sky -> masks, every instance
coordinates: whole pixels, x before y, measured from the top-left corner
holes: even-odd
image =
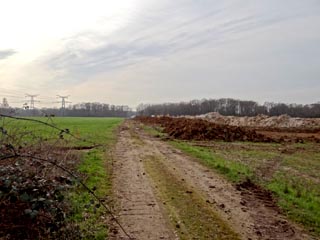
[[[72,0],[64,1],[32,0],[26,1],[12,0],[8,1],[0,0],[0,98],[6,97],[10,105],[21,106],[27,99],[24,94],[37,94],[36,107],[59,106],[57,95],[69,95],[69,100],[73,103],[89,101],[126,105],[134,108],[140,103],[180,102],[195,99],[228,97],[245,100],[254,100],[262,103],[266,101],[307,104],[320,101],[320,0],[197,0],[89,0]]]

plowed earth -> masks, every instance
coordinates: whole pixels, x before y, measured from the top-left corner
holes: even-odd
[[[270,193],[249,181],[236,185],[232,184],[218,174],[204,166],[194,159],[177,150],[160,139],[152,137],[144,132],[141,124],[135,121],[126,121],[119,133],[119,139],[114,152],[114,174],[113,178],[115,209],[120,222],[133,239],[245,239],[259,239],[263,240],[270,239],[285,240],[290,239],[312,239],[298,227],[286,219],[279,211]],[[129,239],[115,226],[111,239]],[[171,196],[170,189],[176,186],[184,194]],[[192,213],[192,218],[186,218],[184,210]],[[163,184],[164,179],[171,179],[168,185]],[[203,212],[206,216],[205,221],[201,223]],[[181,203],[175,204],[176,199],[180,199]],[[216,222],[206,227],[210,222]],[[197,225],[200,230],[196,232]],[[181,196],[188,200],[182,200]]]
[[[165,117],[140,117],[136,118],[143,123],[148,124],[155,124],[161,126],[164,132],[174,138],[184,140],[212,140],[235,141],[269,142],[303,142],[305,141],[320,142],[320,133],[318,130],[310,132],[302,128],[300,132],[298,129],[286,129],[286,132],[282,129],[272,128],[272,130],[264,129],[259,128],[255,129],[251,127],[241,127],[219,124],[200,119],[179,118]]]

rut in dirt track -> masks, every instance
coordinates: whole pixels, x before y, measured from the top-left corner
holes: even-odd
[[[271,197],[261,189],[250,183],[234,186],[219,175],[208,169],[194,160],[160,140],[149,136],[142,131],[139,124],[132,121],[127,121],[121,131],[115,152],[114,181],[114,194],[119,210],[119,220],[135,239],[178,239],[170,225],[160,200],[156,196],[151,179],[146,176],[142,160],[146,156],[150,155],[159,156],[164,166],[175,174],[178,178],[182,178],[209,203],[212,210],[218,213],[225,222],[232,226],[233,230],[239,234],[242,239],[272,239],[276,240],[297,239],[313,239],[301,231],[298,227],[288,221],[280,214]],[[112,239],[125,239],[120,231]]]

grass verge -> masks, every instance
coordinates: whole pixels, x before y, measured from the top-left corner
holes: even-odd
[[[103,200],[107,200],[111,193],[111,188],[110,169],[108,166],[111,160],[109,150],[115,142],[116,138],[115,130],[122,121],[122,119],[105,119],[102,121],[97,118],[97,124],[92,123],[93,125],[80,128],[87,132],[91,132],[92,136],[98,135],[98,139],[93,138],[100,144],[104,144],[107,149],[103,147],[93,149],[83,154],[81,162],[78,167],[78,171],[85,177],[84,183],[91,189],[92,189],[99,198]],[[97,201],[84,189],[80,185],[75,191],[69,194],[69,198],[71,202],[73,210],[73,214],[69,218],[70,221],[74,221],[79,226],[84,239],[106,239],[108,234],[107,218],[107,214]]]
[[[253,174],[250,169],[246,165],[233,161],[229,161],[223,157],[213,152],[209,149],[205,147],[193,146],[188,143],[180,141],[170,141],[170,144],[177,148],[198,159],[202,163],[210,168],[214,169],[220,173],[224,175],[230,180],[234,182],[239,182],[247,178],[252,178]]]
[[[80,229],[83,239],[106,239],[108,230],[106,222],[106,214],[104,209],[100,205],[89,193],[80,187],[77,190],[69,195],[73,210],[73,214],[71,215],[69,220],[76,222]],[[103,199],[109,195],[111,186],[109,176],[104,165],[105,165],[105,159],[103,151],[97,149],[89,152],[84,155],[82,163],[78,166],[78,171],[86,176],[85,184],[91,189],[96,189],[95,193]]]

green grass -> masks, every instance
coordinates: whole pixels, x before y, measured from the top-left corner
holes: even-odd
[[[302,180],[298,178],[293,176],[289,176],[284,173],[277,173],[273,179],[266,187],[272,191],[278,196],[279,200],[278,204],[286,213],[290,218],[298,222],[307,227],[310,231],[315,233],[316,235],[320,236],[320,196],[319,185],[314,183],[310,181]]]
[[[320,146],[311,144],[305,146],[305,150],[299,151],[289,154],[282,154],[283,158],[282,165],[274,175],[273,179],[269,182],[265,183],[266,187],[275,193],[279,200],[279,205],[286,213],[290,218],[300,223],[313,232],[318,236],[320,236],[320,171],[320,154],[315,150]]]
[[[297,171],[310,177],[318,179],[320,183],[320,152],[299,151],[297,152],[289,155],[285,155],[284,158],[284,165],[285,165]]]
[[[81,117],[56,117],[52,118],[38,117],[28,119],[42,121],[55,126],[61,129],[67,129],[75,136],[80,139],[74,138],[65,133],[63,135],[64,140],[63,144],[75,146],[87,146],[95,144],[102,144],[112,138],[112,135],[108,134],[113,128],[113,126],[118,124],[122,120],[119,118],[97,118],[87,117],[89,118]],[[25,145],[48,141],[49,143],[56,142],[60,137],[60,131],[40,123],[31,121],[2,118],[0,125],[7,130],[8,134],[18,138],[13,141],[19,141],[19,145]]]
[[[207,166],[217,171],[225,176],[230,180],[234,182],[239,182],[247,178],[252,177],[252,173],[249,167],[245,165],[238,162],[230,161],[226,159],[220,155],[213,152],[209,149],[205,147],[193,146],[187,142],[177,141],[171,141],[170,144],[177,148],[198,159],[202,163]]]
[[[99,148],[91,150],[84,154],[81,164],[78,167],[78,171],[86,176],[85,183],[90,189],[96,189],[95,194],[100,198],[104,199],[110,195],[111,186],[110,173],[107,166],[110,162],[109,148],[114,144],[116,139],[115,130],[122,121],[122,119],[107,118],[103,119],[94,119],[92,118],[87,120],[85,119],[73,119],[69,122],[65,122],[61,124],[67,126],[70,122],[77,123],[75,127],[79,129],[80,134],[88,135],[92,136],[94,140],[106,146],[106,148]],[[70,220],[75,221],[80,227],[84,235],[82,239],[106,239],[108,230],[107,225],[105,221],[106,213],[104,209],[98,203],[87,191],[79,186],[76,192],[70,193],[70,197],[74,211],[72,216],[70,216]]]
[[[160,131],[162,130],[158,127],[157,128],[145,125],[143,125],[143,130],[149,134],[155,137],[162,137],[166,136],[166,134]]]
[[[106,216],[105,210],[100,205],[86,190],[79,186],[79,188],[68,196],[72,204],[73,214],[68,219],[78,224],[83,235],[83,239],[106,239],[108,230],[106,223],[100,218]],[[92,150],[83,156],[83,161],[78,168],[79,172],[86,174],[87,177],[85,183],[91,190],[96,188],[95,192],[99,197],[104,198],[110,194],[111,186],[109,176],[104,165],[105,165],[105,157],[101,150]]]

